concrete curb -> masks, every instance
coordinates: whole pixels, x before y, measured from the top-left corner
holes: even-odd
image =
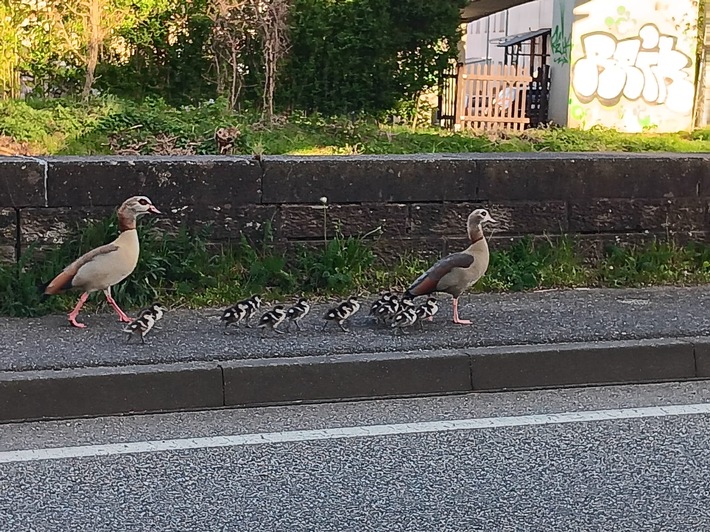
[[[136,413],[160,412],[229,407],[259,406],[308,402],[450,394],[478,391],[495,391],[609,384],[621,384],[710,379],[710,338],[686,338],[485,347],[462,350],[354,354],[333,356],[190,363],[14,372],[0,372],[0,422]]]

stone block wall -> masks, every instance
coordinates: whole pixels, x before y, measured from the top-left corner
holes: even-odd
[[[502,246],[524,235],[575,235],[593,252],[606,242],[638,242],[657,236],[677,235],[681,240],[706,240],[709,225],[708,204],[710,197],[710,154],[519,153],[511,154],[463,154],[331,157],[263,157],[259,160],[243,157],[88,157],[0,158],[0,260],[15,260],[33,241],[46,248],[73,236],[77,224],[106,216],[131,194],[146,194],[164,213],[161,222],[166,229],[188,224],[197,228],[211,222],[215,242],[239,239],[242,234],[255,241],[263,236],[265,224],[269,222],[276,240],[288,245],[299,242],[317,242],[323,239],[323,212],[319,198],[328,197],[327,234],[362,235],[381,227],[375,248],[385,256],[396,255],[401,249],[435,255],[454,251],[465,245],[465,219],[471,210],[485,205],[499,222],[488,227],[494,244]]]

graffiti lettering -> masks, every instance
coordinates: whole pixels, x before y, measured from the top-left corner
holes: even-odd
[[[572,36],[570,35],[565,27],[564,12],[565,8],[563,0],[560,3],[560,24],[555,26],[551,36],[551,47],[553,59],[557,64],[568,64],[572,45]]]
[[[572,39],[571,36],[565,36],[563,27],[556,26],[551,36],[551,46],[553,54],[553,60],[559,64],[565,64],[569,63],[569,55],[570,57]]]
[[[572,88],[582,103],[589,103],[596,97],[603,106],[615,106],[622,97],[634,101],[641,98],[649,104],[665,105],[672,111],[682,114],[691,113],[694,90],[690,68],[692,61],[689,57],[675,48],[676,38],[669,35],[662,35],[654,24],[647,24],[640,29],[636,38],[617,40],[614,35],[604,32],[595,32],[584,35],[581,39],[584,56],[573,65]]]

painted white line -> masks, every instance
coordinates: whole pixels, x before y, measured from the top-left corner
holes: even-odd
[[[0,463],[6,463],[144,453],[282,443],[367,437],[489,429],[512,427],[550,425],[569,423],[580,423],[689,415],[710,414],[710,404],[692,404],[655,407],[569,412],[550,414],[481,418],[382,425],[361,426],[325,429],[291,431],[194,438],[132,442],[124,443],[21,450],[0,452]]]

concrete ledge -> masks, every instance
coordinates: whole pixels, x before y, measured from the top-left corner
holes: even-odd
[[[610,384],[625,384],[710,379],[710,338],[679,338],[675,339],[640,340],[484,347],[459,351],[443,350],[416,352],[369,353],[319,357],[243,360],[215,363],[189,363],[0,373],[0,422],[42,419],[203,409],[226,406],[249,406],[490,391]]]
[[[165,156],[137,157],[99,156],[93,157],[47,157],[48,185],[47,183],[48,207],[82,207],[109,206],[113,208],[126,198],[136,194],[145,194],[164,209],[168,207],[179,208],[190,205],[202,205],[218,207],[228,203],[232,205],[258,204],[260,200],[261,169],[257,161],[244,157],[208,156],[196,156],[180,158]]]
[[[699,338],[694,340],[696,367],[696,373],[699,378],[710,379],[710,338]]]
[[[643,383],[692,379],[696,377],[694,345],[691,341],[675,339],[671,340],[639,340],[523,346],[480,348],[471,351],[473,390],[480,391],[543,388],[566,386],[624,383]]]
[[[27,157],[2,157],[0,163],[0,206],[16,208],[29,207],[42,207],[46,206],[47,183],[46,164],[38,159]]]
[[[242,361],[223,363],[225,386],[225,402],[227,406],[233,406],[325,400],[440,394],[471,391],[469,358],[466,354],[449,351],[430,351],[423,353],[384,353],[343,355],[328,357],[304,357],[289,359],[277,359]]]
[[[390,202],[401,203],[423,201],[460,201],[479,200],[478,192],[477,158],[471,155],[431,154],[411,155],[312,157],[264,157],[263,203],[318,203],[321,196],[325,196],[333,203]]]
[[[73,417],[183,410],[223,406],[222,371],[217,364],[195,363],[160,365],[71,369],[55,371],[0,372],[0,421]]]
[[[707,154],[661,153],[620,153],[576,152],[554,153],[539,152],[535,153],[466,153],[316,157],[263,157],[263,203],[318,203],[320,196],[327,196],[332,203],[389,202],[401,203],[478,201],[484,202],[571,200],[602,198],[638,199],[645,198],[665,199],[706,196],[710,174]]]

